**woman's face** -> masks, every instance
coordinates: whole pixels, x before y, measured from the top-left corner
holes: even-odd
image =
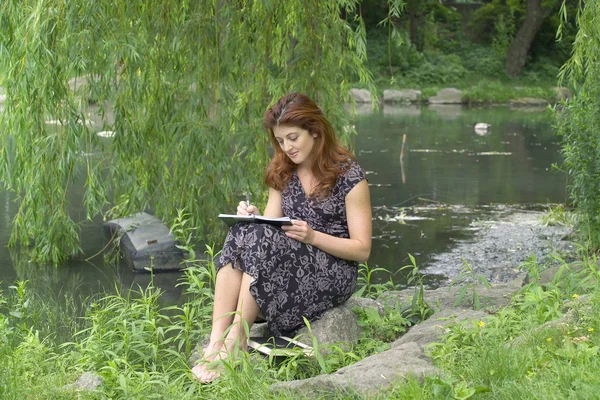
[[[273,128],[274,135],[282,151],[297,165],[310,165],[313,159],[312,151],[315,143],[316,134],[312,134],[307,130],[298,127],[281,125]]]

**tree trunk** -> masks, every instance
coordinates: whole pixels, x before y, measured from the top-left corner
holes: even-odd
[[[550,8],[543,8],[541,4],[541,0],[527,0],[526,11],[526,18],[516,35],[508,50],[505,62],[505,67],[508,74],[513,77],[519,76],[524,67],[529,50],[534,39],[543,22],[550,12]]]
[[[424,47],[423,38],[423,9],[422,11],[423,4],[419,1],[409,1],[407,4],[407,12],[409,19],[409,35],[411,43],[416,49],[417,51],[422,52]]]

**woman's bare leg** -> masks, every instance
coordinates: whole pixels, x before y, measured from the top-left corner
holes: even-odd
[[[228,333],[222,349],[229,353],[236,350],[234,346],[238,345],[240,349],[244,351],[247,349],[247,339],[245,327],[249,330],[252,326],[259,312],[259,307],[250,292],[251,276],[244,273],[241,282],[236,311],[231,328]]]
[[[206,364],[208,362],[214,361],[222,347],[224,333],[231,324],[234,318],[233,314],[236,310],[238,302],[241,284],[243,275],[242,271],[232,268],[232,264],[225,264],[218,272],[216,277],[213,310],[212,326],[209,343],[203,351],[203,358],[205,362],[197,364],[191,371],[200,382],[208,382],[212,380],[217,376],[214,371],[209,370]]]
[[[232,323],[239,299],[240,288],[242,283],[243,273],[242,271],[232,268],[230,263],[220,269],[217,274],[215,286],[215,292],[213,309],[212,330],[211,329],[209,348],[218,344],[217,351],[222,343],[223,335],[226,330]]]
[[[213,330],[211,333],[211,342],[207,348],[205,361],[210,362],[215,360],[219,357],[226,357],[236,351],[236,346],[245,351],[247,348],[247,343],[244,325],[250,329],[259,311],[259,307],[250,292],[251,277],[247,274],[240,272],[242,275],[236,296],[237,305],[235,309],[235,315],[216,319],[217,312],[221,312],[225,309],[224,304],[230,305],[230,298],[218,307],[216,306],[217,300],[216,287],[215,296],[215,313],[213,317]],[[204,383],[210,382],[219,376],[220,372],[209,368],[206,363],[200,363],[191,370],[198,380]],[[231,326],[227,334],[226,338],[223,338],[224,331]],[[223,291],[223,293],[229,293],[229,291]]]

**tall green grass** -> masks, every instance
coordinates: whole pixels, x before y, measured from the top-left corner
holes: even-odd
[[[356,345],[336,344],[326,346],[316,342],[316,347],[325,351],[313,359],[299,355],[279,361],[247,353],[222,365],[222,378],[210,385],[201,385],[192,379],[188,361],[191,354],[210,328],[213,265],[209,262],[204,264],[195,263],[187,270],[183,281],[189,301],[178,307],[160,306],[161,291],[151,283],[145,288],[134,288],[101,298],[89,299],[82,319],[67,308],[49,325],[40,309],[50,306],[39,302],[23,282],[16,284],[0,297],[0,398],[50,399],[59,398],[122,399],[251,398],[282,399],[290,396],[269,390],[271,384],[329,373],[387,348],[412,322],[399,304],[387,309],[384,316],[370,309],[358,311],[359,324],[363,327],[363,336]],[[517,293],[512,304],[469,326],[452,324],[443,338],[425,349],[441,372],[420,382],[411,378],[393,384],[380,398],[404,399],[409,398],[588,398],[598,390],[600,338],[600,272],[596,259],[584,257],[576,266],[563,263],[551,282],[539,283],[541,265],[531,259],[524,267],[530,271],[530,282]],[[103,384],[97,391],[77,394],[71,384],[86,370],[102,376]],[[66,342],[51,333],[56,322],[69,328],[71,339]],[[362,398],[357,393],[331,393],[330,398]],[[371,284],[365,267],[362,284]],[[378,288],[372,285],[366,293]]]

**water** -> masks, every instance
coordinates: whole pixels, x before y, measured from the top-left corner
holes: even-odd
[[[394,271],[408,263],[408,253],[413,254],[424,269],[432,254],[446,251],[454,242],[470,237],[469,224],[475,219],[484,217],[493,204],[528,205],[565,202],[565,178],[550,167],[560,160],[558,140],[552,130],[549,116],[540,109],[534,112],[504,108],[469,108],[458,106],[416,107],[386,107],[374,113],[367,112],[357,117],[355,124],[358,135],[356,139],[357,158],[368,174],[374,213],[373,249],[369,265]],[[135,283],[145,287],[151,278],[146,274],[134,274],[126,266],[105,262],[102,253],[108,241],[104,238],[101,219],[81,224],[84,255],[59,268],[32,265],[17,251],[10,251],[7,247],[13,216],[18,208],[11,194],[0,191],[2,214],[0,221],[0,275],[4,289],[17,279],[29,279],[33,290],[48,298],[58,299],[69,293],[85,296],[115,287],[126,288]],[[155,284],[165,290],[164,303],[176,304],[183,301],[181,290],[175,286],[181,273],[168,273],[155,276]],[[486,136],[477,135],[472,128],[475,122],[492,123],[492,128]],[[75,208],[70,211],[77,221],[84,221],[83,209]],[[402,163],[400,157],[404,133],[407,138]],[[80,204],[81,193],[75,193],[72,204]],[[385,280],[388,276],[380,275],[376,279]],[[428,279],[433,283],[437,278],[432,275]],[[454,207],[441,207],[442,202]]]
[[[380,113],[362,115],[355,123],[358,134],[356,145],[358,159],[367,171],[370,185],[375,220],[373,250],[369,263],[371,267],[381,267],[393,271],[409,262],[408,253],[414,254],[419,266],[425,269],[432,254],[447,251],[455,242],[471,236],[469,225],[472,221],[496,210],[498,204],[525,206],[565,201],[565,177],[552,168],[552,164],[560,163],[560,148],[558,140],[552,129],[550,116],[543,110],[512,110],[506,107],[484,108],[469,108],[461,106],[399,107],[383,107]],[[484,122],[492,125],[488,133],[480,136],[472,128],[475,122]],[[400,156],[404,134],[406,141],[402,162]],[[434,207],[441,203],[468,207]],[[436,276],[430,276],[429,284],[436,280]]]

